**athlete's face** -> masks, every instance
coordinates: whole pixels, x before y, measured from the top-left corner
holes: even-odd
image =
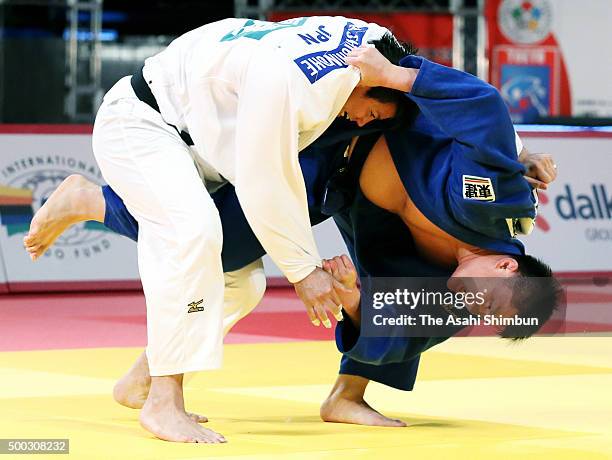
[[[354,122],[361,127],[374,120],[382,120],[392,118],[396,115],[397,107],[395,103],[384,103],[372,98],[366,96],[369,87],[357,86],[340,112],[338,116],[346,118]]]
[[[447,286],[451,291],[458,293],[472,294],[471,301],[465,302],[465,306],[470,313],[474,315],[492,315],[506,317],[512,317],[520,312],[513,303],[513,291],[512,284],[507,282],[505,278],[461,278],[452,276],[448,281]]]
[[[517,276],[518,263],[511,257],[496,255],[483,255],[474,257],[463,262],[457,267],[447,284],[448,288],[455,292],[472,292],[475,296],[479,293],[484,302],[477,302],[467,305],[467,309],[473,314],[479,315],[490,314],[508,317],[515,315],[518,311],[512,302],[513,293],[512,284],[505,280]]]

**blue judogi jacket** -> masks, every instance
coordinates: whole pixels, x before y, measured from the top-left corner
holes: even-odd
[[[415,204],[428,219],[452,236],[472,245],[507,254],[524,254],[524,247],[512,234],[507,219],[535,216],[535,199],[529,185],[523,178],[526,169],[518,162],[514,131],[506,106],[496,89],[469,74],[436,64],[417,56],[407,56],[399,64],[420,70],[412,89],[406,96],[418,107],[418,114],[411,125],[384,132],[392,157],[406,190]],[[399,217],[370,203],[357,187],[354,196],[335,213],[334,217],[362,279],[375,276],[421,277],[450,275],[450,270],[441,269],[417,257],[413,239],[408,229]],[[348,319],[337,324],[336,342],[343,355],[340,372],[363,377],[405,390],[413,389],[420,354],[445,338],[383,337],[362,337]],[[322,200],[329,182],[343,162],[342,155],[349,139],[358,132],[339,121],[315,144],[299,155],[308,195],[310,217],[313,225],[328,218],[321,210]],[[223,266],[226,271],[238,269],[262,256],[264,251],[246,221],[231,185],[227,185],[212,195],[219,209],[224,231]],[[137,240],[137,224],[113,190],[105,186],[104,195],[108,205],[104,224],[120,233]]]

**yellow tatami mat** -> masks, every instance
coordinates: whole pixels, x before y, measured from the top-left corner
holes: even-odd
[[[510,345],[497,338],[459,338],[451,340],[424,355],[415,392],[407,393],[372,384],[367,393],[368,402],[384,413],[403,419],[411,425],[406,428],[379,428],[323,423],[318,418],[318,406],[327,394],[336,376],[339,356],[332,342],[312,342],[227,345],[223,370],[198,374],[187,382],[187,409],[208,415],[210,427],[224,434],[230,442],[224,445],[184,445],[158,441],[138,426],[137,412],[115,404],[110,396],[114,382],[141,352],[135,348],[8,352],[0,353],[0,438],[70,438],[70,455],[65,458],[126,459],[169,459],[222,458],[271,460],[360,459],[476,459],[531,458],[571,459],[612,458],[612,337],[538,337],[520,345]]]

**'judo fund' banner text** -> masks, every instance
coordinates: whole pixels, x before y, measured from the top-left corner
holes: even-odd
[[[34,133],[21,133],[0,134],[2,149],[0,161],[0,246],[9,290],[37,288],[31,284],[40,284],[40,288],[95,287],[95,281],[107,286],[110,281],[121,281],[116,287],[121,287],[124,282],[130,280],[135,284],[138,277],[136,250],[134,243],[109,231],[101,223],[89,222],[77,224],[64,233],[48,251],[37,262],[32,262],[23,246],[23,238],[27,234],[32,217],[64,179],[71,174],[79,174],[100,185],[103,179],[94,159],[91,146],[91,133],[78,134]]]

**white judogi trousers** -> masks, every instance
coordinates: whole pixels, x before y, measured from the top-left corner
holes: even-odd
[[[109,92],[98,112],[93,130],[93,150],[104,178],[123,199],[126,206],[139,223],[138,256],[139,268],[147,304],[147,331],[148,335],[147,356],[152,377],[219,368],[222,360],[224,281],[221,259],[222,229],[218,212],[195,166],[189,148],[173,128],[166,124],[159,113],[135,97],[127,77],[118,82]]]
[[[266,278],[262,258],[238,270],[224,273],[225,285],[225,291],[223,309],[223,332],[224,336],[228,333],[231,328],[241,319],[251,312],[260,302],[265,292],[266,286]]]

